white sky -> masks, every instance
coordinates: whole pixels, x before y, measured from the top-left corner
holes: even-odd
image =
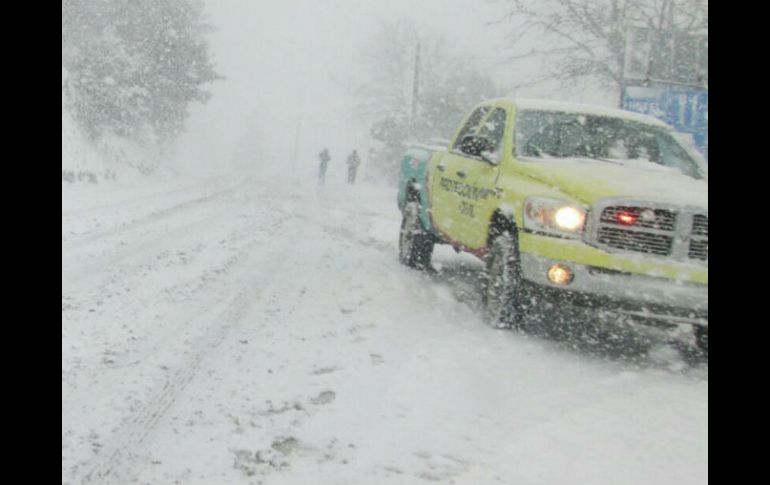
[[[356,56],[383,21],[404,18],[411,21],[422,31],[444,35],[457,51],[472,55],[483,52],[483,63],[500,86],[513,86],[515,73],[489,54],[490,49],[503,58],[505,25],[489,26],[485,24],[498,18],[505,9],[505,2],[491,0],[292,0],[270,1],[242,0],[209,0],[206,7],[209,20],[217,30],[208,36],[217,69],[228,78],[209,87],[214,97],[205,105],[193,107],[187,136],[180,140],[178,153],[187,167],[191,164],[229,166],[243,139],[257,137],[263,160],[239,160],[239,164],[279,167],[292,159],[299,122],[298,170],[315,170],[317,153],[326,145],[331,149],[333,167],[354,148],[365,154],[368,147],[368,127],[355,122],[351,117],[354,100],[349,86],[362,80]]]

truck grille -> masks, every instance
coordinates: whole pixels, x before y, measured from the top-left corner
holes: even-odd
[[[708,241],[701,241],[691,240],[688,255],[690,258],[704,261],[708,261]]]
[[[690,243],[688,251],[688,255],[690,258],[704,261],[708,261],[708,216],[697,214],[693,216],[692,229]]]
[[[666,256],[670,255],[673,238],[674,237],[639,231],[635,231],[622,228],[602,226],[599,231],[598,242],[615,248],[639,252]]]
[[[703,236],[708,237],[708,217],[700,214],[697,214],[693,216],[692,236]]]
[[[595,237],[598,244],[617,249],[679,259],[686,258],[708,262],[708,219],[707,215],[672,209],[634,205],[611,205],[603,208],[599,214]],[[681,241],[688,241],[686,245]]]
[[[667,231],[674,231],[676,222],[676,213],[670,210],[662,209],[651,209],[639,207],[627,206],[614,206],[606,208],[602,213],[601,218],[602,223],[619,225],[618,218],[622,214],[635,218],[633,227],[656,229]]]

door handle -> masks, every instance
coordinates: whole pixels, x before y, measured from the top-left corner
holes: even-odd
[[[466,176],[466,172],[462,170],[460,170],[456,172],[459,177],[461,178],[465,178]]]

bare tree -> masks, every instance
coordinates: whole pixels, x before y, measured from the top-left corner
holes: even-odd
[[[355,88],[355,95],[358,100],[357,115],[364,119],[373,119],[386,117],[405,119],[410,116],[412,98],[416,48],[419,43],[422,52],[420,66],[422,80],[424,85],[430,84],[446,68],[447,58],[444,44],[441,39],[418,33],[417,28],[407,20],[384,22],[363,48],[358,59],[367,72],[364,82]]]
[[[408,141],[425,140],[432,137],[449,138],[467,111],[480,101],[502,95],[500,91],[484,71],[476,66],[471,58],[453,53],[442,36],[421,33],[410,21],[401,20],[382,24],[362,50],[359,60],[366,72],[355,92],[357,103],[356,116],[363,122],[370,124],[373,138],[383,143],[384,147],[375,161],[387,177],[395,177],[398,172],[398,163]]]
[[[574,86],[577,81],[589,81],[614,90],[621,96],[626,76],[628,35],[635,29],[646,29],[650,34],[646,39],[651,43],[647,74],[654,72],[669,76],[707,78],[707,55],[705,73],[682,73],[681,61],[693,58],[692,52],[707,51],[708,21],[708,0],[508,0],[508,11],[501,21],[509,22],[512,26],[508,39],[511,51],[508,61],[539,60],[544,67],[540,73],[528,79],[519,86],[533,85],[549,81],[556,81],[563,87]]]

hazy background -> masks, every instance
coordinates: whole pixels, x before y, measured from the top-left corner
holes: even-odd
[[[261,2],[250,0],[210,0],[206,5],[208,20],[217,29],[208,36],[215,67],[227,78],[208,87],[213,96],[205,105],[193,104],[187,132],[177,143],[177,165],[186,167],[254,169],[273,172],[290,163],[296,150],[298,170],[316,171],[318,152],[326,145],[332,154],[331,172],[354,147],[365,155],[370,143],[369,125],[355,118],[353,88],[365,78],[359,56],[367,42],[384,21],[410,20],[421,32],[443,36],[454,52],[474,58],[503,89],[510,89],[510,94],[559,98],[558,93],[543,87],[514,91],[513,86],[537,66],[519,63],[515,72],[504,60],[505,35],[510,31],[510,23],[493,24],[505,13],[506,2],[471,0],[341,0],[284,0],[280,2]],[[570,99],[612,105],[614,97],[598,92],[586,92]],[[253,156],[259,150],[259,160]]]

